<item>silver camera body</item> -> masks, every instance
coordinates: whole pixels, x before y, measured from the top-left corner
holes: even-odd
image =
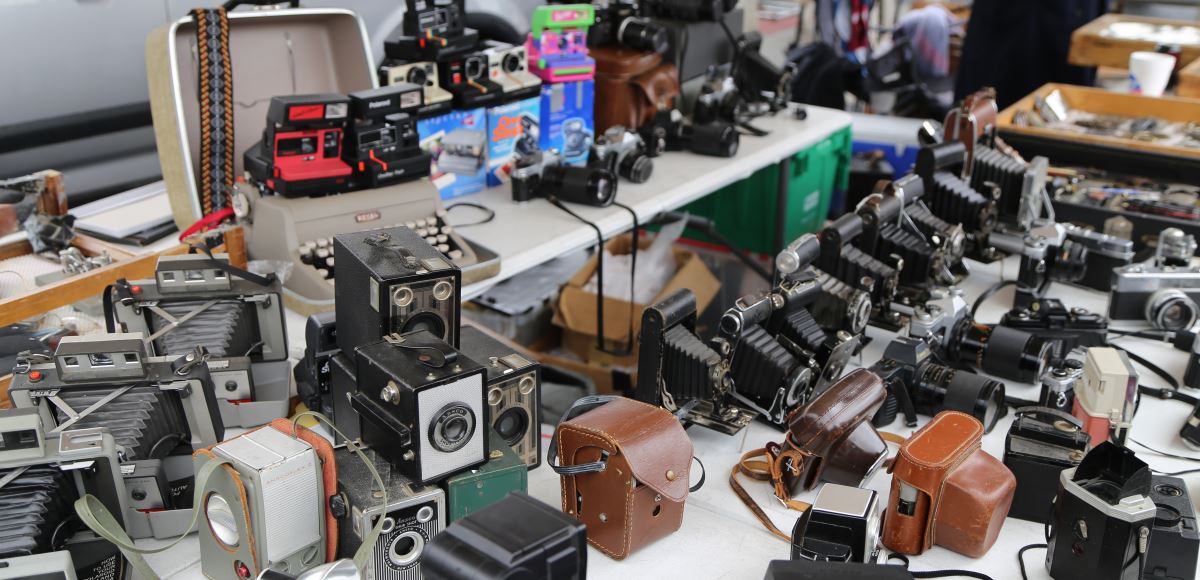
[[[438,76],[438,68],[435,62],[414,62],[383,67],[384,75],[388,85],[403,83],[411,83],[422,87],[424,103],[427,106],[450,102],[453,98],[452,94],[441,87]]]
[[[338,491],[346,500],[346,519],[339,524],[338,557],[353,557],[379,519],[383,518],[383,528],[364,572],[366,580],[404,580],[421,578],[420,559],[428,542],[446,527],[446,505],[444,492],[436,485],[420,486],[407,479],[369,448],[362,451],[373,462],[386,487],[388,504],[383,504],[377,493],[374,479],[364,464],[354,453],[343,448],[336,451],[338,470]]]
[[[486,153],[486,134],[484,130],[459,128],[446,135],[442,140],[443,149],[437,157],[437,165],[440,171],[464,175],[473,175],[483,166]]]
[[[500,42],[488,41],[483,52],[487,59],[489,71],[488,79],[500,85],[506,94],[521,92],[537,93],[536,87],[541,87],[541,79],[529,71],[527,51],[524,45],[513,45]]]
[[[1170,228],[1161,232],[1158,250],[1155,257],[1150,261],[1114,269],[1110,294],[1108,317],[1113,320],[1143,320],[1160,329],[1176,331],[1189,329],[1195,325],[1200,315],[1200,267],[1193,257],[1196,247],[1195,239],[1174,228]]]

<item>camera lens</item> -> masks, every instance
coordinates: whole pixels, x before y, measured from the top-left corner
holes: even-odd
[[[991,326],[967,322],[967,326],[960,339],[959,360],[971,360],[985,372],[1001,378],[1027,383],[1035,383],[1043,375],[1051,357],[1052,345],[1025,331],[1005,326]]]
[[[228,501],[221,494],[213,493],[208,496],[205,507],[205,514],[211,532],[221,544],[231,547],[238,547],[240,537],[236,518]]]
[[[425,69],[421,67],[414,67],[409,70],[407,76],[407,82],[424,87],[428,79],[428,75]]]
[[[423,536],[418,532],[410,530],[396,536],[390,543],[388,547],[388,559],[393,565],[400,566],[405,566],[413,563],[417,561],[423,551],[425,540]]]
[[[1156,328],[1161,330],[1178,331],[1186,330],[1194,326],[1197,320],[1197,305],[1187,294],[1176,288],[1169,288],[1155,291],[1146,302],[1145,315],[1147,320]]]
[[[475,79],[479,78],[483,73],[486,68],[481,58],[471,58],[466,61],[465,66],[465,70],[467,78]]]
[[[463,447],[470,441],[475,430],[475,416],[473,411],[463,403],[451,403],[438,412],[429,427],[430,442],[435,449],[447,453],[457,451]]]
[[[611,205],[616,196],[616,175],[605,169],[559,165],[546,168],[543,173],[543,190],[546,194],[555,196],[562,201],[600,207]]]
[[[733,126],[725,123],[708,123],[692,126],[690,137],[690,149],[698,154],[722,157],[735,157],[740,144],[740,135]]]
[[[502,69],[507,73],[513,73],[521,70],[521,60],[517,55],[509,53],[504,56],[502,60]]]
[[[983,423],[986,432],[990,432],[997,422],[1004,407],[1005,390],[1002,383],[972,373],[960,371],[934,363],[927,362],[919,366],[914,380],[912,397],[915,408],[920,413],[926,415],[934,415],[943,410],[956,410],[972,415]]]
[[[446,338],[446,325],[441,316],[436,313],[427,311],[417,313],[407,319],[402,326],[400,333],[405,334],[424,330],[437,337],[444,339]]]
[[[524,408],[518,407],[512,407],[501,413],[494,421],[493,426],[504,441],[511,446],[521,442],[527,430],[529,423],[529,417],[528,413]]]
[[[622,160],[618,168],[620,175],[631,182],[640,184],[648,181],[652,174],[653,170],[653,161],[648,157],[639,153],[632,153],[625,156]]]
[[[659,54],[665,53],[669,47],[669,39],[666,29],[652,21],[635,18],[627,18],[620,23],[617,35],[618,42],[632,49],[643,52],[653,52]]]

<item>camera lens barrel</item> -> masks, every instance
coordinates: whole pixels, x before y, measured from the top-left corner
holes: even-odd
[[[1194,300],[1179,288],[1166,288],[1155,291],[1146,301],[1145,312],[1146,320],[1152,324],[1157,329],[1173,331],[1180,331],[1192,328],[1196,323],[1198,316],[1198,309]]]
[[[633,183],[639,184],[648,181],[653,172],[653,161],[647,156],[639,152],[627,154],[622,158],[617,168],[620,176]]]
[[[607,169],[558,165],[545,168],[542,178],[542,192],[548,196],[553,196],[565,202],[601,207],[606,207],[612,204],[616,196],[617,176]]]
[[[665,53],[669,47],[669,37],[666,29],[654,22],[638,18],[631,17],[623,20],[618,27],[617,38],[619,43],[632,49],[644,52],[653,52],[659,54]]]
[[[919,414],[934,415],[943,410],[955,410],[970,414],[982,422],[986,431],[990,432],[999,418],[1004,407],[1005,390],[1003,383],[972,373],[960,371],[934,363],[926,362],[919,367],[910,386],[914,404]]]
[[[720,157],[732,157],[736,154],[740,144],[740,136],[735,127],[729,124],[717,122],[699,124],[691,127],[690,134],[686,135],[689,148],[694,152],[699,154]]]
[[[958,334],[958,345],[952,345],[952,350],[958,353],[957,360],[971,363],[987,373],[1004,379],[1032,384],[1039,380],[1049,363],[1052,352],[1052,345],[1025,331],[1006,326],[977,324],[967,321]]]

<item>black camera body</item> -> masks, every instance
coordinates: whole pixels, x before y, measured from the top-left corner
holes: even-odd
[[[482,365],[472,360],[426,330],[402,335],[386,335],[383,340],[360,347],[356,350],[357,392],[351,396],[351,407],[360,414],[363,440],[396,467],[402,474],[418,483],[426,484],[486,462],[488,457],[487,408],[485,393],[486,371]]]
[[[467,109],[492,106],[500,103],[504,97],[504,90],[502,86],[489,79],[490,68],[487,54],[480,52],[472,52],[457,58],[440,62],[438,75],[443,88],[453,94],[453,104],[455,109]]]
[[[486,380],[488,411],[491,427],[531,470],[541,464],[541,365],[526,358],[507,345],[475,327],[464,324],[461,330],[461,349],[464,354],[485,366],[487,373]]]
[[[843,331],[853,335],[862,335],[871,317],[872,305],[870,294],[866,291],[850,285],[816,268],[812,268],[823,290],[808,309],[821,327],[832,332]]]
[[[1107,344],[1108,322],[1107,317],[1080,307],[1068,308],[1059,300],[1052,298],[1037,298],[1022,306],[1016,306],[1002,316],[1000,325],[1022,330],[1036,335],[1052,345],[1054,359],[1060,360],[1077,347],[1103,346]]]
[[[1058,490],[1054,503],[1047,552],[1047,568],[1050,575],[1057,580],[1139,580],[1142,576],[1147,549],[1158,509],[1151,498],[1152,482],[1150,468],[1127,448],[1106,441],[1089,451],[1078,467],[1060,472]]]
[[[407,61],[443,61],[459,57],[475,49],[479,42],[478,32],[466,26],[465,0],[406,0],[406,9],[400,28],[386,39],[384,45],[386,55],[391,58]]]
[[[589,167],[605,169],[633,183],[646,183],[653,173],[653,160],[647,153],[647,148],[644,140],[640,134],[626,130],[622,125],[608,128],[592,147],[588,162]]]
[[[1016,478],[1017,484],[1009,516],[1044,524],[1048,521],[1061,472],[1077,466],[1087,452],[1090,440],[1078,419],[1066,412],[1043,407],[1026,407],[1017,410],[1015,419],[1007,435],[1003,461]]]
[[[868,369],[883,379],[890,395],[872,420],[876,427],[888,426],[899,412],[904,414],[906,426],[916,427],[918,414],[932,416],[944,410],[955,410],[972,415],[982,423],[986,431],[990,432],[1006,411],[1004,383],[947,366],[938,361],[929,344],[920,338],[897,336],[886,348],[882,359]]]
[[[612,46],[621,46],[635,51],[662,54],[668,50],[670,39],[669,33],[663,26],[642,16],[636,0],[609,0],[606,5],[596,5],[595,20],[588,30],[588,44],[593,47]]]
[[[677,109],[658,111],[651,120],[638,129],[647,145],[647,152],[652,158],[666,151],[690,151],[700,155],[729,158],[736,155],[740,145],[740,134],[734,125],[719,121],[704,123],[687,123]]]
[[[865,224],[863,217],[856,213],[847,213],[835,220],[818,234],[820,242],[820,252],[816,267],[852,287],[868,292],[872,305],[872,318],[879,320],[892,316],[891,324],[895,322],[891,306],[900,284],[900,273],[904,266],[901,260],[886,263],[859,248],[855,244],[858,237],[864,232]]]
[[[934,215],[948,222],[960,224],[966,236],[967,253],[990,262],[993,256],[987,239],[997,224],[997,202],[990,192],[979,192],[960,176],[967,155],[966,146],[958,141],[950,141],[921,148],[914,171],[923,181],[926,193],[925,202]]]
[[[356,348],[393,333],[403,334],[417,330],[427,330],[452,346],[458,345],[461,308],[461,270],[417,233],[407,227],[400,226],[378,230],[339,234],[334,238],[334,254],[337,265],[337,283],[335,287],[336,318],[339,329],[336,334],[338,347],[345,353],[353,353]]]
[[[606,207],[612,204],[617,194],[617,175],[607,168],[595,166],[581,167],[563,164],[557,151],[550,149],[517,158],[511,177],[513,201],[523,202],[538,198],[551,198],[561,201],[599,207]]]
[[[577,580],[585,578],[587,565],[587,547],[586,526],[570,515],[519,492],[513,492],[500,501],[473,513],[453,523],[430,542],[422,559],[422,574],[429,580],[454,580],[463,578],[498,579],[525,577],[552,580]]]
[[[417,129],[417,112],[423,107],[423,88],[415,84],[401,83],[349,94],[351,119],[348,123],[346,158],[355,169],[355,175],[361,182],[358,186],[374,188],[427,176],[430,172],[431,155],[420,148],[420,139]]]
[[[1168,228],[1159,234],[1159,244],[1154,258],[1146,263],[1129,265],[1114,271],[1111,282],[1108,317],[1114,320],[1144,320],[1161,330],[1178,331],[1190,329],[1200,317],[1200,267],[1194,264],[1193,255],[1197,246],[1194,238],[1175,228]]]
[[[879,536],[882,516],[877,493],[872,490],[830,483],[826,483],[822,487],[811,507],[803,513],[794,526],[792,534],[791,560],[808,560],[816,562],[828,562],[874,564],[879,562],[881,551]]]
[[[305,329],[305,349],[303,357],[293,370],[299,396],[306,406],[327,416],[333,417],[333,402],[330,397],[333,378],[332,359],[341,351],[337,344],[336,321],[336,313],[331,311],[313,314],[307,319]]]
[[[1151,500],[1158,506],[1143,573],[1143,579],[1183,580],[1196,578],[1198,556],[1200,558],[1200,539],[1195,512],[1184,480],[1177,477],[1153,474],[1151,481]]]

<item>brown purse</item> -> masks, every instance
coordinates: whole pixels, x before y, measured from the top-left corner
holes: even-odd
[[[596,95],[594,113],[597,135],[612,126],[621,126],[634,130],[651,120],[657,111],[670,109],[679,93],[679,79],[677,69],[674,64],[662,62],[662,56],[656,53],[642,52],[620,47],[593,48],[589,54],[596,60]]]
[[[857,487],[874,473],[888,456],[885,440],[900,443],[903,439],[876,431],[870,420],[886,398],[886,389],[880,377],[867,370],[859,369],[847,374],[806,405],[793,411],[787,418],[789,428],[783,444],[769,444],[764,448],[746,453],[730,475],[730,486],[770,532],[791,542],[791,537],[774,526],[736,479],[739,474],[758,480],[771,482],[777,499],[787,507],[800,511],[808,510],[809,504],[790,499],[796,492],[814,489],[822,481]]]
[[[919,555],[935,545],[972,557],[983,556],[996,540],[1012,502],[1016,487],[1016,479],[1005,465],[981,449],[984,426],[972,416],[956,411],[943,411],[915,433],[901,448],[891,470],[893,474],[888,508],[884,515],[882,541],[888,549],[902,554]]]
[[[619,396],[589,396],[576,401],[564,415],[550,444],[548,463],[561,477],[563,510],[587,525],[588,542],[614,559],[623,559],[631,553],[678,530],[682,523],[684,507],[688,494],[703,486],[703,474],[695,486],[689,488],[690,469],[693,458],[692,443],[676,416],[661,408]]]

